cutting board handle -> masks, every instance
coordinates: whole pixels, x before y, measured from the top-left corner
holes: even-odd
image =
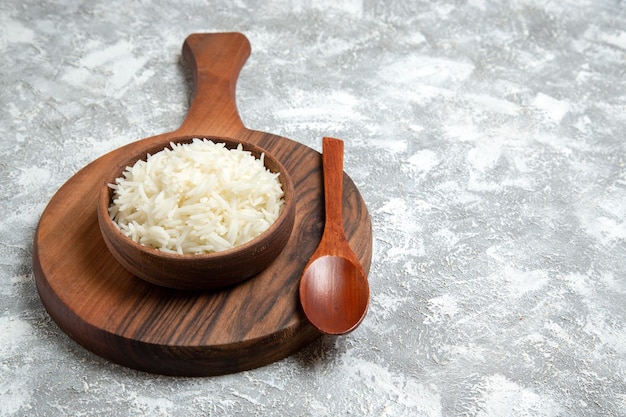
[[[177,131],[176,135],[185,136],[190,135],[235,137],[245,129],[238,112],[236,104],[236,84],[239,73],[250,54],[251,48],[248,40],[242,33],[231,33],[192,34],[184,41],[182,53],[193,74],[194,84],[194,95],[187,116]]]

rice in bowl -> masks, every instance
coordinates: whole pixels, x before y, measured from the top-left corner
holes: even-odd
[[[113,189],[112,204],[108,207],[109,216],[123,234],[138,243],[165,252],[183,254],[202,254],[222,251],[246,243],[266,231],[277,219],[284,204],[284,193],[277,173],[271,172],[264,164],[264,153],[257,159],[240,145],[230,150],[225,144],[205,139],[194,139],[189,143],[171,143],[170,147],[153,154],[129,167],[109,187]]]

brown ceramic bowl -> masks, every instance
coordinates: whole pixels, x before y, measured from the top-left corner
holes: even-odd
[[[205,137],[217,143],[223,143],[231,150],[241,143],[244,150],[250,151],[257,159],[263,152],[265,165],[270,171],[280,173],[279,177],[284,193],[284,204],[281,213],[277,219],[265,232],[248,242],[227,250],[205,254],[171,254],[139,244],[123,234],[113,222],[108,212],[113,192],[106,184],[114,183],[116,178],[120,177],[125,167],[131,166],[139,159],[164,149],[164,145],[160,144],[139,155],[130,156],[118,164],[106,177],[99,192],[98,205],[98,222],[106,245],[115,259],[126,269],[134,275],[150,283],[169,288],[191,290],[215,289],[233,285],[250,278],[264,269],[280,254],[290,237],[295,219],[295,208],[294,187],[289,175],[277,159],[256,145],[227,138]],[[184,137],[170,141],[178,143],[189,143],[194,137]]]

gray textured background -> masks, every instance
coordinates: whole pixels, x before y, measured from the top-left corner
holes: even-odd
[[[536,416],[626,416],[626,191],[626,3],[617,0],[513,1],[468,0],[442,1],[357,0],[341,1],[171,1],[3,0],[0,6],[0,173],[0,296],[0,415],[85,415]],[[319,150],[324,134],[346,140],[346,170],[360,189],[370,211],[374,228],[374,259],[370,276],[372,295],[370,312],[361,327],[347,337],[327,338],[282,361],[257,370],[216,378],[172,378],[140,373],[110,363],[77,346],[52,322],[39,301],[31,269],[32,238],[41,212],[56,190],[86,163],[130,141],[175,129],[184,118],[190,97],[190,78],[179,56],[183,40],[192,32],[241,31],[249,37],[253,50],[238,83],[238,106],[246,127],[286,136]]]

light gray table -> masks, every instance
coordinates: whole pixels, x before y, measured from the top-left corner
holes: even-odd
[[[365,0],[333,1],[169,1],[5,0],[0,6],[0,107],[0,295],[0,415],[109,415],[512,416],[626,416],[626,86],[626,5],[623,1],[595,0],[551,2],[533,0],[401,1]],[[49,317],[39,301],[31,268],[32,239],[40,214],[55,191],[86,163],[130,141],[175,129],[184,118],[190,95],[190,77],[180,58],[181,43],[190,32],[243,31],[254,49],[238,83],[238,106],[246,127],[286,136],[319,150],[324,134],[346,140],[346,170],[360,188],[374,224],[374,259],[370,276],[372,294],[370,311],[362,326],[349,336],[324,338],[294,356],[260,369],[216,378],[173,378],[135,372],[101,359],[72,342]]]

